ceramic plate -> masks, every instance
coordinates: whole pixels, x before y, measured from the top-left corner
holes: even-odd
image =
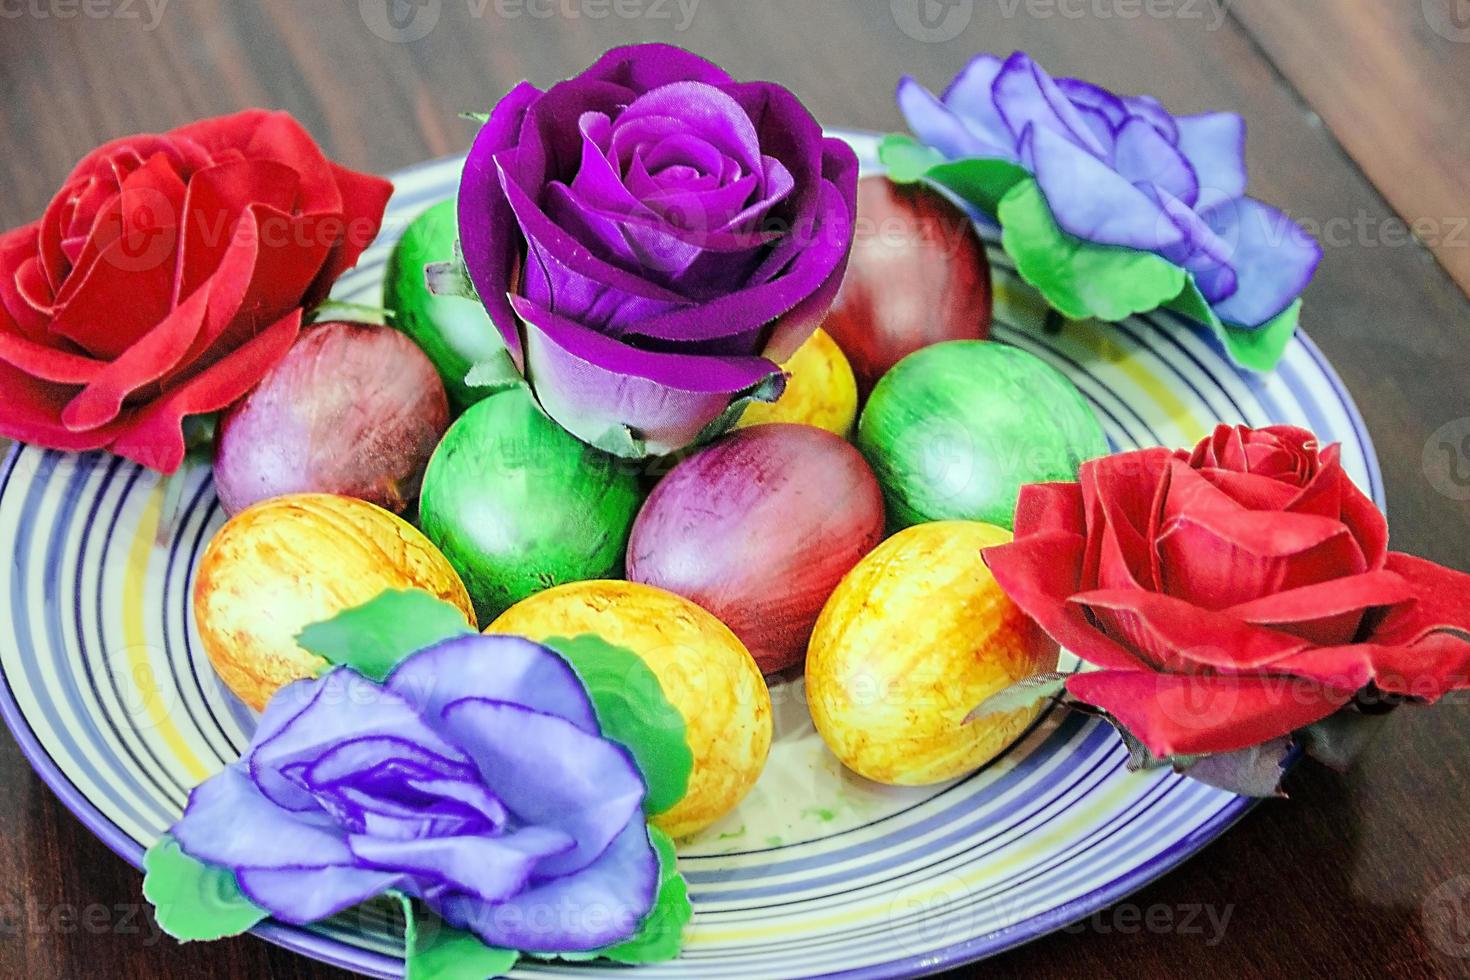
[[[879,787],[845,773],[812,731],[799,681],[776,683],[777,739],[767,772],[737,812],[679,849],[697,913],[683,960],[638,971],[645,978],[902,977],[974,960],[1054,930],[1117,900],[1203,847],[1248,809],[1248,801],[1165,772],[1128,773],[1123,745],[1107,725],[1078,715],[1053,711],[995,763],[961,781],[915,791]],[[108,454],[69,455],[18,446],[0,468],[0,552],[12,556],[0,571],[0,597],[14,629],[0,639],[0,711],[42,778],[91,829],[132,864],[180,814],[189,789],[240,755],[256,722],[217,680],[199,645],[189,606],[196,558],[224,518],[204,474],[186,486],[170,544],[157,543],[166,490],[156,475]],[[1298,423],[1342,445],[1347,472],[1383,506],[1382,482],[1364,425],[1342,385],[1315,346],[1300,332],[1271,377],[1243,376],[1203,332],[1166,317],[1141,317],[1113,326],[1046,329],[1043,307],[987,231],[996,277],[996,337],[1033,352],[1065,372],[1094,406],[1114,448],[1191,445],[1217,422]],[[307,955],[373,976],[401,977],[401,923],[372,906],[309,929],[264,923],[258,934]],[[382,237],[337,289],[338,298],[376,305],[389,246],[414,215],[455,191],[461,161],[447,158],[400,172]],[[628,976],[627,970],[522,964],[515,976]],[[876,142],[869,136],[845,133],[871,168]]]

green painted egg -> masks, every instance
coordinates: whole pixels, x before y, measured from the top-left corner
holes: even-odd
[[[482,621],[489,621],[523,598],[559,584],[619,575],[631,526],[642,499],[635,473],[616,459],[581,442],[550,420],[537,406],[523,385],[499,390],[473,405],[451,426],[427,466],[420,497],[420,526],[460,574]]]
[[[957,340],[933,345],[908,355],[883,376],[872,393],[859,421],[857,443],[878,477],[884,493],[891,530],[937,520],[973,520],[1011,528],[1020,487],[1027,483],[1076,480],[1080,463],[1108,453],[1109,448],[1098,420],[1070,380],[1038,358],[1017,348],[991,341]]]
[[[390,323],[413,339],[433,363],[444,382],[452,406],[458,413],[502,385],[519,377],[499,333],[482,306],[474,300],[456,296],[436,296],[427,290],[423,266],[452,258],[457,234],[456,204],[452,198],[432,206],[413,221],[393,249],[385,271],[383,305],[391,314]],[[469,386],[465,380],[471,369],[476,369],[476,386]]]

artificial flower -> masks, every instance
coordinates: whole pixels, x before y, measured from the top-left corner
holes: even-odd
[[[1293,427],[1249,428],[1220,426],[1191,452],[1146,449],[1083,463],[1079,483],[1029,485],[1021,491],[1014,542],[985,551],[985,560],[1006,593],[1059,643],[1096,668],[1066,678],[1068,695],[1103,710],[1159,758],[1227,753],[1258,745],[1312,725],[1369,692],[1432,702],[1450,691],[1470,687],[1470,576],[1388,549],[1387,521],[1343,471],[1336,444],[1320,448],[1312,433]]]
[[[333,163],[287,113],[252,110],[191,124],[164,134],[125,137],[99,147],[79,162],[38,221],[0,235],[0,434],[37,445],[71,451],[105,448],[165,473],[175,471],[185,456],[184,417],[223,409],[247,392],[290,346],[299,332],[304,307],[317,303],[376,235],[392,185]]]
[[[1321,246],[1282,212],[1246,195],[1245,122],[1229,111],[1176,117],[1150,96],[1119,96],[1081,79],[1053,79],[1024,52],[1004,60],[985,53],[974,58],[938,99],[910,77],[900,83],[897,99],[913,133],[943,159],[988,161],[993,166],[936,174],[972,202],[999,214],[1019,270],[1068,316],[1114,319],[1165,303],[1207,320],[1248,351],[1242,359],[1254,368],[1277,356],[1295,323],[1294,305],[1321,261]],[[1075,244],[1147,253],[1164,261],[1150,265],[1133,262],[1121,270],[1119,284],[1078,284],[1073,279],[1098,270],[1077,267]],[[1098,262],[1110,257],[1094,249],[1085,253]],[[1271,344],[1271,354],[1251,350],[1262,342]],[[1271,329],[1271,338],[1239,336]],[[1126,255],[1113,254],[1112,262],[1128,262]]]
[[[785,379],[778,367],[818,326],[840,283],[854,231],[857,161],[849,146],[828,137],[791,92],[770,82],[739,83],[710,62],[674,47],[654,44],[613,49],[580,75],[543,91],[523,82],[496,105],[469,152],[459,193],[459,230],[465,270],[545,411],[582,440],[626,456],[666,453],[690,444],[717,424],[735,421],[744,400],[778,398]]]
[[[272,699],[243,758],[194,790],[171,836],[187,857],[231,872],[245,898],[283,923],[312,923],[389,891],[421,900],[452,926],[497,949],[554,954],[598,951],[633,936],[654,906],[661,884],[660,860],[644,816],[646,783],[629,749],[605,737],[587,690],[569,663],[549,648],[519,638],[468,635],[439,642],[403,659],[380,685],[347,666],[284,688]]]

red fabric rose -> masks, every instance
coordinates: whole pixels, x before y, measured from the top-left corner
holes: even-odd
[[[152,468],[172,473],[184,457],[183,416],[218,411],[239,398],[285,353],[299,332],[303,309],[317,303],[376,235],[392,186],[383,180],[345,169],[327,160],[307,132],[287,113],[253,110],[184,126],[167,134],[126,137],[99,147],[78,164],[38,221],[0,235],[0,435],[64,451],[106,448]]]
[[[1101,670],[1069,677],[1066,690],[1076,699],[1103,709],[1159,757],[1227,752],[1256,745],[1323,719],[1371,683],[1381,691],[1433,701],[1448,691],[1466,687],[1470,660],[1470,576],[1389,550],[1386,519],[1342,471],[1337,445],[1320,448],[1311,433],[1293,427],[1220,427],[1191,452],[1149,449],[1083,463],[1078,484],[1028,485],[1019,498],[1013,543],[987,550],[984,557],[1002,588],[1058,642]]]

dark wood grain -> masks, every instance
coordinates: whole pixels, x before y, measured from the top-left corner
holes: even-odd
[[[1427,29],[1420,2],[1260,0],[1227,17],[1221,0],[959,0],[962,29],[947,40],[927,41],[906,34],[894,13],[908,0],[793,0],[761,3],[699,2],[685,26],[676,3],[644,4],[645,17],[590,16],[612,5],[556,0],[552,18],[532,17],[521,3],[440,0],[435,28],[409,44],[374,35],[363,14],[384,2],[166,2],[155,25],[142,0],[95,19],[64,3],[9,0],[0,6],[0,124],[9,181],[0,202],[0,227],[33,219],[73,161],[103,139],[256,104],[289,108],[343,163],[380,172],[467,147],[470,132],[457,113],[486,106],[523,76],[544,83],[578,70],[609,45],[643,39],[672,40],[716,59],[738,76],[774,79],[793,87],[825,124],[898,129],[891,89],[903,72],[940,86],[977,50],[1029,49],[1048,66],[1125,90],[1156,92],[1178,111],[1234,107],[1250,121],[1253,191],[1321,227],[1345,221],[1376,231],[1330,242],[1322,272],[1310,290],[1305,325],[1336,365],[1360,404],[1383,460],[1396,546],[1461,568],[1470,563],[1470,505],[1437,490],[1420,461],[1433,432],[1470,414],[1465,391],[1470,372],[1470,302],[1425,247],[1380,233],[1395,219],[1463,212],[1470,105],[1464,98],[1464,54]],[[1216,844],[1115,911],[992,961],[994,976],[1432,977],[1470,974],[1466,799],[1470,799],[1470,732],[1459,704],[1395,714],[1384,737],[1348,777],[1305,767],[1291,778],[1292,800],[1262,805]],[[328,978],[346,976],[251,939],[187,948],[159,940],[136,916],[139,876],[85,831],[33,776],[11,741],[2,740],[0,764],[7,791],[0,798],[0,976],[41,979],[218,977]],[[1357,101],[1339,90],[1415,64],[1420,69]],[[1435,158],[1374,146],[1406,135],[1433,143]],[[1222,939],[1195,928],[1205,907],[1227,923]],[[1413,98],[1416,85],[1449,85],[1433,99]]]
[[[1466,87],[1470,82],[1470,4],[1462,0],[1420,0],[1399,4],[1370,0],[1235,0],[1231,13],[1258,38],[1263,51],[1310,103],[1356,163],[1463,288],[1470,289],[1470,183],[1466,177],[1466,161],[1470,159],[1470,126],[1466,126]],[[1354,229],[1365,248],[1386,235],[1403,237],[1403,228]]]

